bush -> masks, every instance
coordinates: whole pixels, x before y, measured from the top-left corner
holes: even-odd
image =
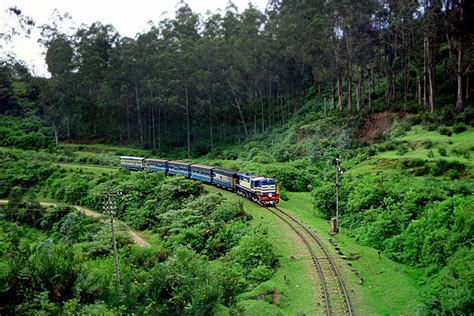
[[[445,147],[442,147],[438,148],[438,153],[442,156],[444,157],[447,156],[447,151]]]
[[[312,193],[314,200],[314,207],[316,211],[320,213],[323,218],[328,219],[334,216],[336,207],[336,203],[335,199],[336,189],[335,184],[331,182],[324,182],[317,186]],[[343,200],[341,200],[340,203],[341,209],[343,206]]]
[[[406,132],[410,130],[411,128],[410,122],[407,120],[403,121],[395,120],[391,128],[390,132],[390,136],[395,138],[396,137],[400,137],[406,134]]]
[[[452,172],[452,175],[454,175],[458,178],[466,169],[466,165],[460,162],[456,161],[437,160],[439,161],[436,161],[432,169],[432,174],[435,176],[439,176],[447,174],[448,172]]]
[[[433,142],[431,141],[432,140],[426,139],[422,141],[423,148],[427,149],[431,149],[433,145]]]
[[[308,185],[310,185],[314,177],[305,170],[300,170],[295,167],[286,165],[285,166],[277,165],[266,165],[259,171],[255,171],[259,174],[270,177],[274,178],[281,187],[293,192],[308,192]]]
[[[448,314],[459,315],[463,314],[466,315],[474,313],[474,308],[473,304],[474,300],[474,293],[472,290],[472,286],[474,282],[474,250],[471,248],[461,248],[450,258],[446,267],[442,270],[440,274],[438,294],[438,299],[440,303],[442,311]]]
[[[474,202],[472,198],[467,198],[455,196],[442,202],[433,205],[427,212],[427,214],[418,220],[412,221],[404,231],[399,235],[387,240],[385,251],[388,256],[404,263],[413,265],[420,264],[424,266],[435,265],[445,265],[449,257],[460,247],[465,243],[472,239],[471,230],[474,228],[472,223],[473,215],[470,211],[470,205]]]
[[[269,279],[271,276],[278,262],[273,250],[273,246],[265,237],[262,233],[256,233],[253,235],[243,237],[237,246],[232,249],[229,253],[229,257],[245,271],[243,276],[252,283],[260,283]]]
[[[441,135],[450,136],[452,135],[452,130],[445,126],[443,126],[438,129],[438,130]]]
[[[3,124],[0,128],[0,146],[9,147],[16,147],[22,149],[33,149],[46,148],[53,144],[51,134],[52,136],[51,129],[43,127],[43,123],[39,118],[31,117],[20,118],[2,115],[0,115],[0,120]]]
[[[399,155],[403,155],[409,151],[409,148],[404,144],[402,144],[398,146],[397,150],[397,154]]]
[[[457,134],[461,133],[467,130],[467,126],[466,125],[462,123],[458,123],[453,126],[453,132]]]

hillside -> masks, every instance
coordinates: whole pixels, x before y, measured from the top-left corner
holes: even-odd
[[[353,309],[355,315],[474,315],[474,194],[474,46],[474,1],[280,1],[268,1],[264,12],[250,3],[241,13],[230,1],[224,10],[199,15],[184,1],[177,3],[175,16],[160,16],[132,38],[122,36],[113,26],[100,21],[76,26],[70,14],[57,9],[47,24],[39,25],[21,8],[8,8],[9,23],[0,34],[0,48],[7,47],[13,38],[38,33],[50,77],[39,77],[12,54],[0,59],[0,295],[0,314],[195,315],[347,315]],[[120,166],[119,155],[155,158],[214,166],[271,178],[262,180],[260,189],[241,188],[232,177],[232,192],[183,177],[151,172],[134,158],[129,166]],[[279,205],[268,209],[242,197],[261,198],[279,200]],[[338,208],[339,233],[329,235],[329,223]],[[143,237],[137,245],[134,233]],[[336,189],[336,171],[341,185]],[[333,165],[339,158],[341,170]]]
[[[350,257],[351,266],[343,269],[344,276],[349,280],[353,298],[359,307],[355,310],[367,314],[382,314],[397,310],[401,313],[436,310],[452,311],[469,310],[469,295],[463,294],[469,283],[472,235],[472,209],[474,128],[456,122],[453,126],[434,126],[430,123],[424,123],[414,116],[403,117],[382,112],[378,117],[389,123],[383,123],[385,128],[376,139],[367,140],[366,123],[353,124],[359,119],[331,117],[311,121],[295,119],[288,127],[243,145],[225,148],[192,161],[265,175],[276,178],[282,187],[282,207],[297,215],[327,240],[334,239],[343,255]],[[82,145],[64,144],[52,150],[29,151],[3,147],[1,151],[4,163],[2,197],[13,194],[10,188],[19,186],[33,192],[40,198],[61,200],[70,203],[100,208],[86,192],[95,192],[95,187],[117,171],[106,167],[117,167],[118,156],[123,154],[163,158],[150,151],[102,145]],[[286,260],[290,247],[277,243],[281,228],[274,232],[271,216],[261,217],[261,211],[250,203],[245,203],[245,210],[254,216],[253,224],[268,230],[275,252],[280,258],[280,264],[269,280],[238,298],[238,305],[250,312],[258,310],[269,312],[266,308],[279,308],[288,313],[305,310],[304,305],[297,303],[307,289],[289,290],[284,279],[298,280],[305,275],[296,273]],[[341,190],[341,233],[336,236],[327,235],[327,219],[334,215],[335,203],[334,170],[330,160],[337,152],[340,156],[344,172]],[[138,230],[154,226],[147,217],[152,216],[149,209],[130,205],[120,217]],[[265,298],[270,289],[279,289],[280,301],[275,307],[260,305],[258,297]],[[22,170],[39,167],[38,174],[29,172],[29,178],[24,177]],[[275,139],[271,150],[266,150],[266,139]],[[25,162],[13,168],[7,161]],[[33,160],[42,161],[43,167],[32,165]],[[221,193],[228,199],[235,200],[234,195]],[[153,232],[148,232],[149,239],[156,240]]]

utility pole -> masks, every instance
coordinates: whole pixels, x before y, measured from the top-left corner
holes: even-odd
[[[115,234],[114,225],[114,217],[116,213],[116,201],[112,201],[112,195],[116,195],[121,196],[123,192],[116,192],[114,193],[106,193],[106,194],[103,205],[104,212],[110,216],[111,227],[112,239],[112,245],[114,253],[114,258],[115,272],[118,285],[119,283],[120,285],[120,275],[118,257]]]
[[[337,156],[334,160],[333,158],[332,164],[335,165],[336,171],[336,214],[334,231],[336,234],[339,230],[339,192],[340,188],[339,181],[339,176],[343,174],[343,171],[340,166],[340,161],[338,157]]]

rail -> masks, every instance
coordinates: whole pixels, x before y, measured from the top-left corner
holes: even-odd
[[[321,281],[322,295],[324,302],[324,311],[326,315],[342,314],[352,316],[353,312],[351,302],[346,288],[344,282],[335,262],[318,236],[295,217],[287,212],[278,207],[264,207],[288,225],[301,239],[308,249],[310,253],[312,260]],[[310,242],[317,246],[317,252],[314,248]]]

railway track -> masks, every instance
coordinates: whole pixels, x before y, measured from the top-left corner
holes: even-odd
[[[310,253],[313,264],[321,281],[322,299],[324,303],[324,313],[327,315],[353,315],[352,306],[346,289],[343,280],[333,259],[326,248],[321,241],[318,236],[292,215],[278,207],[264,207],[271,212],[288,225],[299,237],[307,247]]]

